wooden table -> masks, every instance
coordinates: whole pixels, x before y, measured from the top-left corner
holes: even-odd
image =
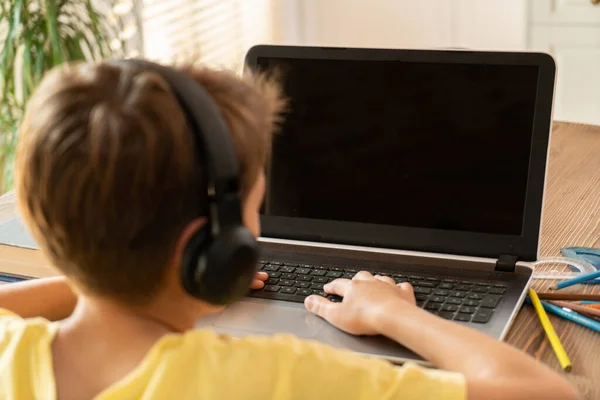
[[[542,234],[541,257],[560,255],[560,248],[568,246],[600,247],[600,127],[566,123],[554,123],[548,172]],[[600,399],[600,384],[593,383],[600,378],[600,334],[553,316],[549,316],[573,364],[572,372],[563,374],[580,389],[584,399]],[[507,338],[507,342],[525,351],[555,370],[560,371],[559,365],[547,339],[532,308],[525,305],[518,315]],[[0,271],[36,276],[50,276],[55,274],[39,251],[0,246]],[[15,214],[14,192],[0,197],[0,222]],[[534,289],[546,290],[552,281],[534,281]],[[600,291],[600,285],[584,287],[585,292]],[[582,290],[582,285],[575,290]]]

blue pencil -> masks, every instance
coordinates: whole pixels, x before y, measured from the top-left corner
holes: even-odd
[[[559,282],[551,286],[551,289],[559,289],[570,286],[587,281],[600,277],[600,270],[589,273],[579,275],[573,278]]]
[[[546,311],[559,316],[570,321],[578,324],[600,333],[600,322],[594,320],[583,316],[573,311],[567,311],[562,308],[546,302],[541,300],[542,305]],[[525,298],[528,304],[532,304],[529,298]]]
[[[600,301],[583,300],[582,299],[579,303],[583,305],[588,304],[600,304]]]

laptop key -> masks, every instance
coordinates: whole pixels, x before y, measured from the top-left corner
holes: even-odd
[[[479,306],[481,302],[478,300],[465,300],[463,303],[463,305],[473,307],[477,307]]]
[[[263,289],[264,291],[271,292],[278,292],[281,288],[281,286],[275,285],[266,285]]]
[[[326,276],[333,278],[339,278],[344,274],[341,272],[333,271],[329,271]]]
[[[504,288],[506,288],[506,284],[495,283],[497,284],[492,284],[493,287]]]
[[[314,269],[316,270],[311,271],[311,275],[318,276],[324,276],[328,273],[327,272],[326,270]]]
[[[426,299],[430,296],[428,294],[418,293],[416,294],[415,295],[416,300],[428,300]]]
[[[337,303],[342,302],[342,297],[335,295],[328,295],[327,298],[328,299],[332,302]]]
[[[279,271],[285,273],[293,273],[295,269],[296,268],[288,266],[284,266],[280,268]]]
[[[471,320],[471,316],[470,314],[466,314],[459,312],[454,318],[454,320],[459,321],[469,322]]]
[[[453,291],[449,294],[452,296],[458,298],[464,298],[467,294],[466,292],[462,291]]]
[[[321,283],[312,283],[311,288],[315,290],[323,290],[323,286],[325,286]]]
[[[504,294],[505,290],[506,290],[505,288],[493,287],[488,291],[488,293],[493,294],[497,294],[499,295]]]
[[[417,293],[428,294],[432,292],[432,290],[431,288],[416,286],[414,288],[414,293],[417,294]]]
[[[298,275],[297,280],[299,281],[303,281],[308,282],[312,281],[313,277],[310,275]]]
[[[475,314],[473,317],[472,322],[479,323],[484,323],[488,322],[491,317],[493,310],[489,309],[479,309]]]
[[[296,294],[304,296],[308,296],[312,294],[314,294],[313,293],[312,289],[311,289],[302,288],[297,290]]]
[[[445,290],[442,290],[438,289],[433,292],[434,295],[444,296],[448,296],[449,295],[449,291]]]
[[[443,282],[437,287],[440,289],[453,289],[454,285],[455,284],[447,282]]]
[[[328,269],[331,271],[343,272],[344,270],[344,269],[337,267],[332,267]]]
[[[461,291],[467,291],[471,290],[471,285],[461,284],[454,286],[454,290]]]
[[[445,297],[441,296],[433,296],[430,300],[430,302],[441,303],[443,303],[445,301]]]
[[[314,269],[318,270],[322,270],[327,271],[328,269],[327,267],[321,266],[313,266]]]
[[[309,274],[311,270],[307,268],[297,268],[295,272],[298,274],[304,275]]]
[[[326,297],[328,294],[321,290],[314,290],[313,289],[312,294],[317,295],[324,297]]]
[[[296,274],[288,273],[283,273],[281,276],[282,279],[294,280],[298,277],[297,276]]]
[[[484,295],[479,293],[469,293],[467,297],[468,299],[481,300],[483,299]]]
[[[317,283],[326,283],[330,281],[331,279],[326,278],[328,277],[315,276],[314,278],[313,276],[312,282]]]
[[[259,291],[255,293],[252,293],[251,297],[253,297],[274,300],[281,300],[286,301],[297,302],[302,303],[306,297],[300,295],[280,293],[276,292],[271,292]]]
[[[452,320],[454,316],[454,314],[453,312],[445,311],[440,311],[442,312],[438,312],[437,315],[445,319]]]
[[[264,271],[277,271],[279,270],[279,266],[273,265],[268,265],[263,268]]]
[[[280,293],[287,294],[293,294],[295,293],[297,289],[294,287],[283,287],[280,291]]]
[[[281,274],[280,272],[270,272],[270,270],[268,273],[268,277],[271,278],[278,278],[282,275]]]
[[[278,284],[279,280],[280,279],[274,278],[269,277],[265,282],[265,285],[274,285]]]
[[[460,299],[451,297],[446,299],[446,303],[449,304],[460,305],[462,303],[462,299]]]
[[[437,286],[437,284],[433,282],[421,280],[417,281],[415,281],[415,285],[417,286],[428,287],[433,288]]]
[[[462,306],[460,309],[460,311],[461,313],[472,314],[476,311],[476,309],[475,307],[467,306]]]
[[[291,280],[280,280],[279,284],[282,286],[293,286],[295,282]]]
[[[350,273],[344,273],[342,276],[343,278],[348,279],[353,279],[356,274]]]
[[[490,308],[495,308],[497,305],[501,297],[500,295],[494,295],[488,294],[483,297],[483,298],[481,302],[481,307]]]
[[[297,281],[294,286],[298,288],[308,288],[312,285],[309,282]]]
[[[454,312],[458,310],[458,306],[457,305],[449,304],[444,304],[441,308],[442,311],[447,311]]]
[[[482,293],[487,293],[489,289],[489,287],[487,286],[480,286],[478,285],[472,289],[473,292]]]
[[[440,310],[441,306],[441,304],[440,303],[432,302],[431,300],[426,304],[425,309],[427,310],[431,310],[435,311]]]

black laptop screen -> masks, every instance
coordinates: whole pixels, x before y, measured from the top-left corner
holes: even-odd
[[[508,65],[302,59],[258,58],[259,69],[279,69],[290,106],[280,133],[275,136],[263,214],[271,216],[354,222],[447,230],[516,235],[522,232],[537,87],[538,66]]]

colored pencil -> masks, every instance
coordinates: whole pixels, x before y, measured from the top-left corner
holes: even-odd
[[[536,293],[533,289],[529,289],[529,298],[534,307],[539,318],[542,326],[558,359],[561,366],[565,371],[570,371],[572,367],[568,356],[561,343],[559,338],[554,329]]]
[[[573,311],[576,311],[587,316],[594,317],[600,317],[600,310],[586,307],[582,305],[578,305],[574,303],[571,303],[563,301],[550,301],[550,303],[556,305],[560,307],[567,308]]]
[[[600,304],[585,304],[584,307],[592,309],[599,309],[600,311]]]
[[[540,301],[546,311],[578,324],[592,330],[600,333],[600,322],[594,320],[583,316],[574,311],[567,311],[562,308],[549,303],[544,301]]]
[[[589,294],[567,293],[543,292],[538,292],[538,297],[542,300],[572,300],[570,301],[587,300],[600,301],[600,294]]]
[[[584,305],[593,304],[600,304],[600,301],[595,301],[583,300],[578,303]]]
[[[591,280],[600,277],[600,270],[584,274],[578,275],[573,278],[561,281],[551,286],[551,289],[557,290],[566,287]]]

